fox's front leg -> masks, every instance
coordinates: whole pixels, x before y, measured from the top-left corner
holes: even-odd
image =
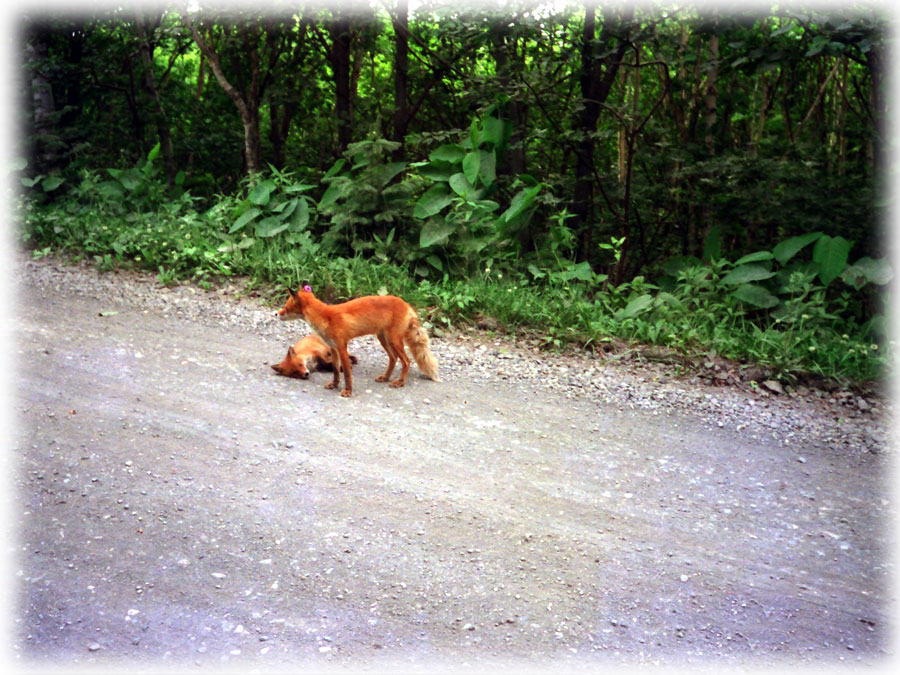
[[[344,380],[345,388],[339,393],[343,397],[350,397],[352,394],[352,372],[350,363],[350,359],[346,345],[341,345],[338,349],[340,360],[340,368],[344,373]]]
[[[331,361],[333,368],[333,380],[325,385],[325,389],[333,389],[338,387],[340,379],[341,362],[337,348],[331,348]]]

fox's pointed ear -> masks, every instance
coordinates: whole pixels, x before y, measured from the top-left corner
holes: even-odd
[[[288,355],[291,359],[296,357],[296,353],[293,347],[294,346],[290,346],[288,351]]]
[[[295,299],[295,300],[298,299],[298,294],[294,290],[289,287],[288,286],[288,291],[291,297]]]

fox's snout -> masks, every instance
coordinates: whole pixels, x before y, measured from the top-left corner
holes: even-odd
[[[303,305],[298,295],[289,289],[290,296],[280,310],[276,311],[276,316],[281,320],[293,320],[302,318],[303,314]]]
[[[309,372],[304,368],[286,359],[285,361],[279,364],[275,364],[271,366],[274,371],[280,375],[301,379],[309,379]]]

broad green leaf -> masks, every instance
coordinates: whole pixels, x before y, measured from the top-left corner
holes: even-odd
[[[807,58],[817,55],[826,48],[830,41],[828,37],[824,35],[820,35],[813,38],[810,46],[806,54]]]
[[[282,218],[289,216],[297,206],[299,202],[299,198],[293,198],[279,203],[279,204],[270,207],[270,211],[280,213]]]
[[[846,269],[848,256],[853,243],[841,237],[831,237],[823,234],[816,242],[813,252],[813,261],[819,264],[819,271],[818,275],[822,283],[827,286]]]
[[[279,218],[275,216],[269,216],[258,222],[256,226],[256,236],[264,238],[274,236],[282,232],[288,228],[289,223],[283,221]]]
[[[417,218],[428,218],[438,213],[448,204],[455,199],[445,183],[436,183],[427,191],[420,198],[416,204],[413,215]]]
[[[455,193],[467,201],[473,201],[476,197],[478,191],[476,189],[468,180],[462,172],[452,175],[448,183]]]
[[[424,224],[420,233],[420,240],[419,244],[420,248],[426,248],[436,244],[445,243],[449,237],[456,229],[454,225],[447,223],[443,218],[434,218],[429,220]]]
[[[498,209],[500,205],[496,202],[492,200],[476,200],[475,205],[488,211],[494,211]]]
[[[453,174],[458,173],[458,166],[455,162],[439,161],[426,162],[420,169],[419,173],[424,176],[434,181],[440,181],[447,182]]]
[[[529,207],[533,205],[538,194],[542,186],[538,185],[533,187],[523,189],[513,197],[509,207],[500,217],[501,221],[506,224],[510,224],[514,222],[516,218],[522,215]]]
[[[325,180],[331,178],[339,173],[347,163],[347,160],[343,158],[337,160],[323,177],[323,182],[327,182]]]
[[[429,154],[429,159],[433,161],[445,161],[453,163],[461,162],[466,153],[464,149],[457,145],[451,144],[447,144],[438,147]]]
[[[496,179],[496,154],[492,151],[480,150],[481,158],[479,170],[479,174],[483,184],[487,187],[493,184]]]
[[[653,302],[653,296],[649,294],[644,294],[629,301],[625,308],[616,312],[616,319],[621,320],[635,317],[649,308]]]
[[[765,288],[756,284],[748,283],[738,287],[731,295],[742,301],[760,308],[770,308],[776,306],[779,302],[778,298],[773,295]]]
[[[528,263],[527,268],[532,275],[535,279],[539,279],[545,277],[546,273],[542,271],[533,263]]]
[[[137,169],[128,169],[120,172],[117,177],[119,181],[129,192],[133,192],[142,184],[144,179],[142,174]]]
[[[469,130],[469,147],[473,149],[478,148],[481,143],[481,127],[478,118],[473,118]]]
[[[660,291],[656,297],[655,302],[656,306],[667,305],[679,308],[684,308],[684,303],[676,296],[668,292]]]
[[[310,218],[308,201],[306,197],[302,197],[293,215],[290,225],[290,229],[295,232],[305,229],[309,222],[309,216]]]
[[[342,194],[342,188],[340,183],[331,183],[326,190],[318,204],[318,208],[321,210],[330,206],[333,205]]]
[[[583,281],[591,281],[593,276],[593,272],[589,262],[585,261],[573,265],[565,271],[564,275],[567,280],[576,279]]]
[[[722,241],[721,226],[715,225],[710,228],[705,237],[702,258],[706,261],[712,261],[717,260],[722,257]]]
[[[276,187],[274,182],[270,180],[265,180],[254,186],[250,191],[248,197],[251,202],[258,206],[264,206],[268,204],[272,192]]]
[[[148,154],[147,161],[151,162],[156,159],[159,154],[161,147],[160,141],[151,149],[151,150]]]
[[[746,255],[741,258],[734,263],[735,267],[748,263],[755,262],[761,262],[773,259],[773,254],[768,251],[760,251],[758,252]]]
[[[309,184],[299,183],[295,183],[281,188],[286,193],[291,194],[297,192],[304,192],[314,188],[316,186]]]
[[[736,267],[723,277],[721,281],[725,284],[734,285],[745,284],[751,282],[763,280],[773,277],[775,273],[762,265],[756,264],[747,264]]]
[[[50,176],[43,179],[42,183],[42,187],[45,192],[50,192],[56,189],[66,181],[60,176]]]
[[[504,136],[504,126],[503,121],[495,117],[487,117],[483,119],[482,130],[482,142],[487,142],[492,143],[495,147],[499,147],[503,144]]]
[[[773,255],[778,262],[783,265],[797,254],[801,250],[805,247],[818,239],[822,236],[822,232],[815,232],[797,236],[779,243],[773,250]]]
[[[241,214],[229,230],[229,234],[236,232],[260,215],[261,211],[255,207],[251,207]]]
[[[479,151],[475,150],[466,154],[462,161],[463,174],[467,180],[471,185],[475,185],[479,174],[481,158]]]

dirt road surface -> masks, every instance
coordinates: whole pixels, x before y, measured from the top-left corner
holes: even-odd
[[[386,360],[374,339],[356,340],[353,399],[323,389],[331,374],[316,373],[307,381],[277,377],[270,368],[304,327],[277,323],[272,308],[194,289],[189,303],[160,308],[130,289],[102,292],[76,284],[96,272],[63,270],[48,276],[48,263],[18,262],[18,308],[11,320],[16,368],[12,378],[15,421],[10,465],[15,489],[11,663],[25,671],[129,667],[130,671],[386,669],[421,672],[482,670],[502,664],[569,672],[623,666],[883,665],[893,658],[890,624],[890,454],[785,441],[686,411],[650,410],[600,401],[589,393],[551,390],[538,379],[503,378],[504,362],[476,370],[474,346],[433,340],[444,381],[430,382],[413,370],[403,390],[373,382]],[[266,329],[210,318],[223,311],[253,314]]]

